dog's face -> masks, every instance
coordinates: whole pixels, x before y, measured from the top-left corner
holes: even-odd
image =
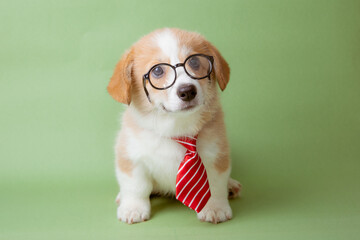
[[[216,80],[223,91],[229,80],[229,69],[228,65],[216,48],[207,41],[199,34],[176,29],[160,29],[144,37],[134,44],[129,51],[125,53],[117,65],[108,87],[109,93],[118,101],[127,104],[133,103],[138,109],[149,112],[155,110],[161,113],[173,113],[184,114],[198,111],[210,104],[212,99],[216,93]]]

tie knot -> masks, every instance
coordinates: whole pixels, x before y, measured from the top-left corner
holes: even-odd
[[[196,151],[196,146],[197,136],[193,137],[190,137],[186,136],[188,137],[183,137],[175,138],[173,139],[182,145],[188,150],[192,151]]]

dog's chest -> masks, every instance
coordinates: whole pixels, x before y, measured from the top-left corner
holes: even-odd
[[[128,152],[135,163],[143,165],[152,179],[155,191],[164,192],[175,192],[175,184],[178,168],[185,155],[186,149],[182,146],[170,138],[164,138],[150,133],[152,132],[143,132],[136,135],[130,135],[128,140],[129,142]]]

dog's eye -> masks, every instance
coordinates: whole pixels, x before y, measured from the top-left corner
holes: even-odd
[[[200,66],[200,61],[198,57],[196,56],[191,57],[188,61],[189,61],[188,63],[190,67],[194,70],[198,70]]]
[[[152,76],[156,78],[161,78],[163,76],[164,72],[163,68],[160,66],[158,66],[154,68],[151,72]]]

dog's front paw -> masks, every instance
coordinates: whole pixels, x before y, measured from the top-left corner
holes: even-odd
[[[218,204],[214,204],[209,202],[197,215],[198,219],[202,221],[210,222],[215,224],[229,220],[232,218],[232,211],[228,203]]]
[[[117,216],[119,220],[124,222],[130,224],[141,222],[148,220],[150,217],[150,205],[149,200],[145,200],[143,201],[135,201],[131,203],[121,202],[120,205],[117,210]]]

